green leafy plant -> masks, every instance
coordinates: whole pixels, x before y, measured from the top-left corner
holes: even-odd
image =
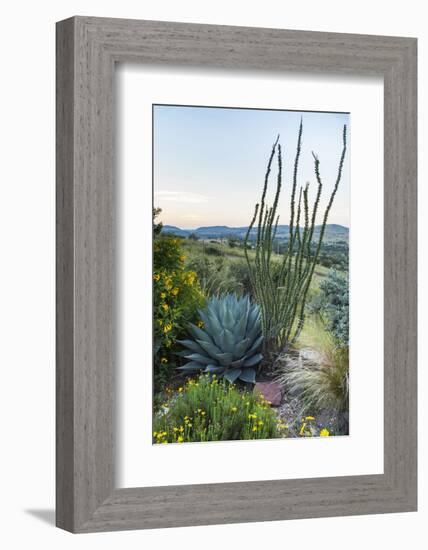
[[[229,294],[219,298],[213,297],[207,302],[206,309],[199,309],[199,316],[202,322],[201,326],[190,324],[189,331],[193,339],[179,341],[187,350],[181,353],[190,362],[179,368],[186,372],[193,372],[202,370],[207,373],[215,374],[219,377],[223,377],[231,383],[238,379],[250,383],[255,383],[255,368],[261,361],[263,357],[259,352],[263,339],[260,317],[260,309],[258,305],[251,303],[248,295],[240,298],[235,294]]]
[[[167,381],[177,364],[176,347],[176,338],[185,333],[185,327],[189,319],[197,322],[197,308],[203,305],[205,300],[198,283],[196,275],[193,271],[185,269],[184,262],[185,258],[178,238],[167,235],[158,235],[154,240],[153,302],[154,358],[154,377],[156,389],[160,387]]]
[[[179,388],[176,394],[172,394],[162,405],[154,416],[153,429],[153,443],[172,443],[214,441],[260,439],[268,439],[286,436],[286,429],[282,422],[278,420],[274,411],[262,397],[251,392],[239,392],[234,384],[230,384],[209,375],[202,375],[196,380],[190,379],[184,387]]]
[[[282,157],[279,136],[273,145],[266,172],[260,203],[256,204],[253,217],[248,228],[245,240],[245,252],[255,296],[261,307],[261,316],[265,351],[281,352],[296,341],[302,329],[304,323],[305,303],[323,240],[327,221],[341,178],[346,151],[346,124],[343,128],[343,147],[335,183],[324,213],[318,240],[314,248],[313,242],[316,218],[323,186],[320,173],[320,161],[313,152],[315,176],[318,184],[316,196],[311,212],[308,195],[309,183],[297,190],[298,170],[302,144],[303,123],[301,121],[298,135],[290,202],[290,215],[288,245],[282,255],[279,271],[272,257],[279,218],[277,211],[282,185]],[[270,173],[275,155],[277,155],[278,168],[276,192],[272,206],[266,205],[266,195]],[[256,223],[255,257],[248,255],[248,246],[250,234]],[[296,194],[298,196],[296,208]]]

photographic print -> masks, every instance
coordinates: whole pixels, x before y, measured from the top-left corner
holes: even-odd
[[[349,113],[174,105],[153,105],[153,444],[285,438],[329,437],[349,435],[349,234],[350,228]]]

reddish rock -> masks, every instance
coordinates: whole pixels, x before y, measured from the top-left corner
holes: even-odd
[[[283,391],[281,386],[278,382],[274,381],[268,382],[258,382],[255,384],[254,391],[256,393],[260,393],[271,405],[276,407],[280,405],[282,400],[283,395]]]

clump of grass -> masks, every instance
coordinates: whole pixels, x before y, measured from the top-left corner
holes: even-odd
[[[191,379],[164,403],[155,415],[153,425],[153,443],[173,443],[234,440],[267,439],[282,437],[286,428],[277,418],[275,413],[270,407],[269,403],[260,396],[246,391],[239,391],[236,386],[205,375],[195,380]]]
[[[333,409],[341,413],[348,411],[349,401],[349,356],[348,348],[337,347],[333,336],[327,332],[320,321],[311,318],[306,324],[299,340],[299,347],[308,347],[317,352],[319,356],[319,361],[309,362],[304,362],[300,354],[295,364],[290,366],[290,361],[286,359],[279,362],[278,373],[278,379],[286,388],[288,392],[299,396],[302,404],[302,414],[308,411],[317,412],[327,409]]]

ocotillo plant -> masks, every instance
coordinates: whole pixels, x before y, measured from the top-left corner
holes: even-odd
[[[256,204],[254,214],[245,237],[245,254],[249,269],[251,282],[255,296],[261,307],[261,315],[264,338],[265,357],[271,352],[279,352],[286,349],[295,342],[303,327],[306,299],[320,251],[329,214],[341,179],[347,144],[347,127],[343,126],[343,147],[335,183],[325,210],[317,243],[314,239],[315,224],[323,186],[320,174],[320,160],[313,152],[315,176],[318,186],[312,209],[308,200],[309,183],[299,188],[296,209],[296,201],[298,170],[302,144],[303,122],[301,121],[299,129],[293,174],[290,202],[289,240],[279,264],[272,256],[273,247],[279,219],[277,213],[282,184],[282,163],[281,146],[278,137],[273,145],[266,171],[260,203]],[[278,166],[276,191],[272,207],[268,206],[265,201],[272,164],[276,154]],[[257,222],[257,227],[254,257],[248,253],[250,233]]]

